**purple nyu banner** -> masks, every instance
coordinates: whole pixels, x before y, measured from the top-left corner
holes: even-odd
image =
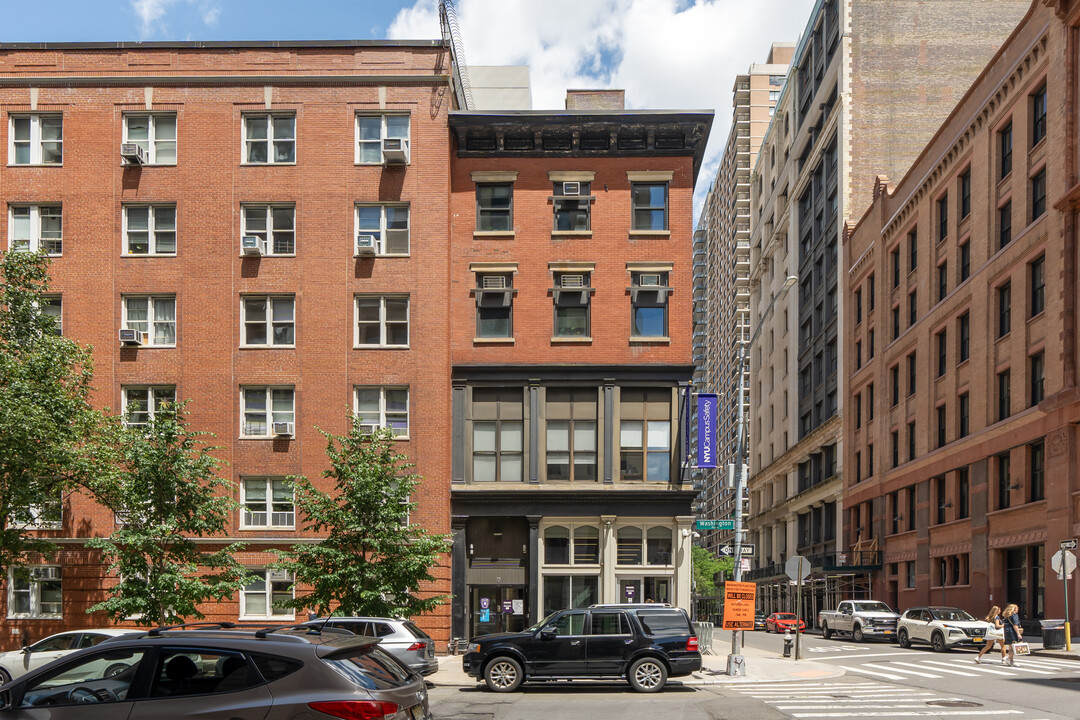
[[[701,468],[713,468],[717,467],[716,457],[717,419],[718,399],[716,394],[709,394],[699,393],[697,397],[697,427],[698,447],[697,466]]]

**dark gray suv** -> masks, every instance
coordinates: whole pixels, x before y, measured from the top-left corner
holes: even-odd
[[[425,683],[419,674],[413,673],[377,647],[378,640],[330,630],[321,633],[308,627],[241,629],[231,623],[212,624],[198,623],[188,626],[173,626],[122,636],[55,661],[0,687],[0,718],[23,720],[85,720],[112,719],[143,720],[180,717],[280,720],[296,718],[390,718],[406,720],[431,720]]]

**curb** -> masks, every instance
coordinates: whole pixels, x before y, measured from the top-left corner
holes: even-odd
[[[1051,657],[1049,658],[1066,659],[1080,661],[1080,656],[1076,651],[1070,652],[1063,650],[1053,650],[1035,649],[1030,653],[1034,656]]]

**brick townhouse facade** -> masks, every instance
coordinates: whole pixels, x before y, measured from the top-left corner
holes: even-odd
[[[880,178],[867,214],[845,234],[843,253],[844,347],[864,345],[875,326],[882,341],[878,355],[846,353],[843,368],[845,495],[844,531],[850,544],[858,538],[876,541],[884,564],[873,576],[873,596],[900,608],[925,603],[958,605],[980,616],[990,604],[1018,603],[1024,621],[1064,617],[1063,583],[1049,567],[1059,542],[1080,534],[1080,491],[1077,454],[1080,396],[1077,389],[1077,223],[1078,198],[1077,85],[1080,4],[1037,0],[896,186]]]

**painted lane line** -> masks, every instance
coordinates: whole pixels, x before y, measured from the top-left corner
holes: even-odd
[[[982,673],[1005,676],[1014,676],[1014,674],[1006,670],[992,667],[987,667],[983,665],[976,665],[974,664],[969,667],[965,666],[966,669],[977,673]],[[935,665],[946,665],[953,668],[953,665],[941,661],[927,660],[926,663]]]
[[[894,661],[889,665],[898,665],[926,670],[933,670],[936,672],[941,672],[968,677],[977,677],[977,674],[963,671],[940,668],[927,668],[923,665],[912,663]]]
[[[902,681],[907,679],[900,675],[882,672],[877,672],[860,668],[847,666],[836,666],[849,672],[858,673],[862,673],[882,677],[889,680],[893,680]]]
[[[891,671],[900,673],[904,673],[932,679],[941,679],[941,675],[897,668],[892,667],[898,663],[892,663],[888,665],[881,665],[873,663],[868,663],[863,666],[879,670]]]
[[[877,717],[931,717],[984,715],[1022,715],[1024,711],[1016,710],[992,710],[979,709],[968,711],[952,711],[924,710],[904,712],[838,713],[794,713],[792,717],[801,718],[813,718],[817,717],[834,718],[850,717],[854,718]]]

